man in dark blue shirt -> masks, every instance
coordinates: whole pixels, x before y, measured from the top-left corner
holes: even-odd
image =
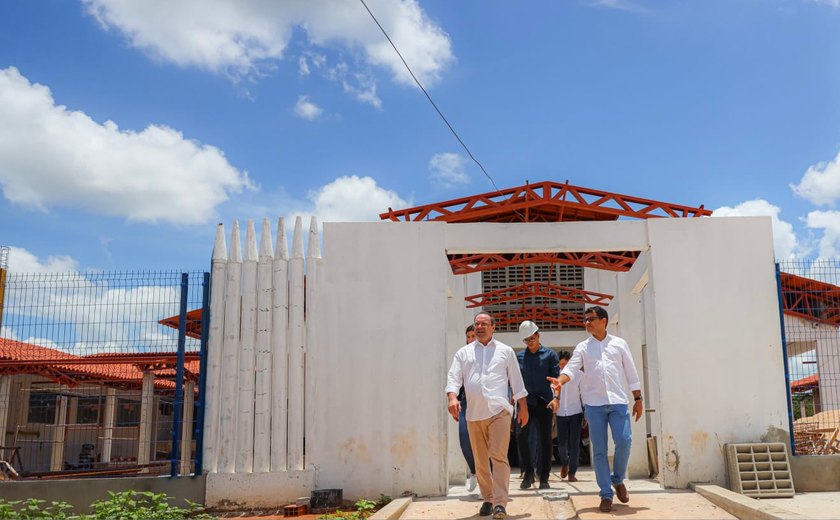
[[[519,328],[519,334],[527,348],[517,353],[518,360],[525,387],[528,392],[527,401],[529,416],[533,419],[521,428],[517,440],[521,459],[519,464],[525,473],[520,489],[526,489],[532,486],[535,480],[534,458],[529,447],[528,439],[530,427],[538,427],[539,439],[539,458],[537,470],[541,489],[549,488],[548,481],[551,469],[551,432],[553,413],[547,406],[553,400],[553,391],[546,377],[559,377],[559,358],[556,352],[541,345],[537,325],[530,321],[523,321]]]

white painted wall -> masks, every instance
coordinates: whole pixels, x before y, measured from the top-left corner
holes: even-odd
[[[665,459],[660,464],[663,485],[684,488],[691,482],[710,482],[725,485],[723,446],[727,443],[760,442],[768,434],[788,429],[781,336],[776,289],[771,224],[767,217],[700,219],[654,219],[647,222],[650,244],[652,276],[648,286],[655,299],[655,332],[659,382],[658,412],[661,420],[659,441]]]
[[[315,313],[307,318],[317,320],[319,335],[318,367],[307,363],[307,378],[316,378],[314,395],[307,396],[306,405],[314,407],[314,421],[306,429],[312,452],[307,454],[307,464],[315,470],[317,488],[343,487],[345,498],[374,497],[381,493],[396,497],[410,491],[421,495],[446,494],[447,475],[446,464],[448,421],[443,393],[448,365],[446,332],[448,263],[444,253],[445,223],[385,223],[325,223],[323,259],[318,274],[319,302]]]

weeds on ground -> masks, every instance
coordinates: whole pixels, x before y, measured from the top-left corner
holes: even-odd
[[[364,520],[371,516],[374,512],[383,507],[391,501],[391,497],[380,493],[380,499],[376,502],[365,499],[361,499],[355,502],[356,511],[343,511],[339,510],[333,513],[318,516],[319,520]]]
[[[118,493],[109,492],[109,498],[94,502],[91,506],[92,514],[73,515],[69,512],[73,507],[65,502],[55,501],[48,503],[44,500],[34,499],[10,501],[0,500],[0,520],[119,520],[142,520],[153,519],[157,520],[208,519],[213,518],[204,513],[201,505],[187,500],[187,509],[169,505],[171,498],[164,493],[126,491]]]

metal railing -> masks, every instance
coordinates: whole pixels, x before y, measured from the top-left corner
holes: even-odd
[[[0,458],[10,461],[22,477],[54,478],[101,474],[187,474],[201,471],[201,420],[203,416],[201,377],[205,355],[200,323],[191,323],[189,309],[204,309],[207,317],[209,273],[170,272],[43,273],[33,274],[8,273],[5,285],[0,350]]]
[[[792,433],[792,448],[796,454],[825,454],[840,453],[840,261],[828,259],[812,260],[790,260],[779,262],[779,287],[784,337],[790,418]]]

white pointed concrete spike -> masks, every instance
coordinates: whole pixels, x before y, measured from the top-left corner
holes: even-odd
[[[320,246],[318,232],[317,216],[312,215],[310,222],[310,227],[308,241],[308,247],[307,258],[320,258]]]
[[[257,261],[258,259],[256,236],[254,221],[250,219],[247,222],[245,246],[245,261]]]
[[[262,226],[260,242],[260,258],[268,257],[269,258],[273,257],[273,246],[271,240],[270,227],[270,223],[268,218],[264,218],[262,222]]]
[[[241,249],[242,249],[240,237],[239,225],[238,220],[234,220],[231,236],[231,242],[229,260],[231,262],[242,262],[242,254]]]
[[[276,244],[277,249],[276,250],[275,259],[288,260],[289,256],[288,251],[288,247],[286,234],[285,221],[284,217],[278,217]]]
[[[293,242],[292,249],[291,258],[303,258],[303,252],[302,221],[301,217],[297,216],[296,218],[293,236]]]
[[[220,222],[217,227],[211,261],[227,261],[227,250],[224,231],[224,225]]]

